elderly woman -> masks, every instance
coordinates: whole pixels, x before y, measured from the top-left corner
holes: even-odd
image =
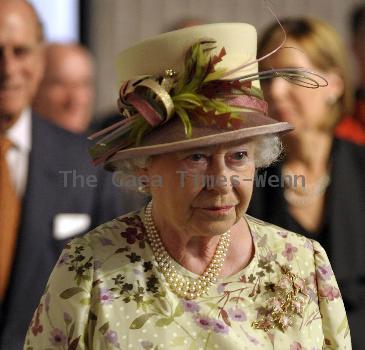
[[[348,80],[349,75],[345,48],[334,29],[321,20],[303,17],[285,19],[281,21],[287,36],[286,47],[259,64],[261,69],[289,67],[303,67],[320,73],[328,82],[328,87],[319,90],[305,89],[282,79],[265,80],[262,85],[265,97],[268,102],[270,115],[278,120],[289,122],[295,127],[294,131],[284,136],[285,158],[258,174],[257,180],[271,177],[289,179],[283,186],[256,186],[249,210],[250,215],[301,234],[318,241],[327,251],[341,289],[349,320],[354,348],[362,348],[365,341],[362,322],[365,318],[365,281],[365,260],[364,256],[365,240],[364,230],[365,224],[365,148],[336,136],[337,123],[351,110],[352,90]],[[275,23],[264,31],[258,47],[259,56],[269,53],[282,41],[282,28]],[[298,176],[306,177],[304,183]],[[294,182],[295,175],[299,181]]]
[[[337,284],[324,250],[318,243],[245,215],[252,193],[255,168],[269,164],[279,155],[281,147],[278,135],[292,128],[288,123],[276,121],[268,117],[257,79],[277,72],[257,73],[256,48],[256,32],[251,25],[234,23],[203,25],[163,34],[127,49],[120,57],[122,84],[118,106],[125,117],[121,122],[93,136],[101,138],[91,150],[95,163],[104,163],[108,168],[121,171],[122,179],[133,174],[138,177],[140,189],[152,195],[152,201],[143,209],[118,218],[69,243],[54,270],[29,328],[24,349],[273,349],[321,349],[325,346],[334,349],[351,349],[351,344],[346,315]],[[316,79],[298,70],[282,70],[279,74],[306,79],[318,86]]]

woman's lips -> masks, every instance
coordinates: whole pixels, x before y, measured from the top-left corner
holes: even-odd
[[[209,212],[213,214],[225,214],[229,212],[235,206],[212,206],[214,207],[210,207],[200,208],[202,209]]]

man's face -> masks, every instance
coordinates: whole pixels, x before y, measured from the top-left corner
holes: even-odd
[[[62,127],[73,132],[78,133],[85,132],[88,127],[91,118],[94,92],[93,83],[93,67],[91,59],[86,53],[79,48],[71,46],[49,46],[46,56],[47,63],[44,78],[41,83],[33,104],[34,110],[43,117],[48,119]]]
[[[29,106],[36,91],[43,72],[43,61],[42,44],[40,40],[35,19],[29,8],[28,8],[18,1],[13,2],[6,1],[0,4],[0,132],[11,126],[17,119],[25,108]]]

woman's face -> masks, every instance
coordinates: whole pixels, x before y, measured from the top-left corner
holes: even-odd
[[[230,144],[219,146],[174,153],[153,157],[146,169],[146,175],[151,178],[161,177],[160,187],[149,183],[154,205],[154,217],[159,229],[175,229],[179,231],[185,231],[188,235],[209,236],[221,234],[230,229],[242,216],[246,212],[252,193],[255,168],[254,159],[254,141],[234,145]]]
[[[330,117],[331,105],[331,101],[335,102],[340,95],[340,91],[342,82],[338,75],[331,73],[326,73],[321,71],[313,65],[309,58],[297,42],[290,39],[285,44],[285,46],[298,48],[299,49],[289,48],[280,50],[268,59],[264,60],[262,70],[274,68],[295,68],[302,67],[319,74],[327,80],[329,85],[325,87],[315,89],[302,87],[287,81],[282,78],[276,78],[262,81],[262,86],[265,97],[269,105],[270,116],[279,120],[289,122],[295,126],[294,134],[299,132],[320,129]]]

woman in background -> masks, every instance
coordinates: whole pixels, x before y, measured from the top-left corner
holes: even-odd
[[[337,34],[330,26],[319,20],[311,18],[292,18],[281,21],[287,36],[285,47],[261,63],[261,70],[285,67],[303,67],[317,72],[326,78],[328,85],[325,89],[302,89],[282,78],[270,79],[262,82],[263,91],[269,106],[270,114],[281,121],[287,121],[294,125],[295,130],[284,137],[285,156],[282,161],[258,174],[253,198],[248,211],[251,215],[318,240],[326,248],[340,285],[349,317],[353,343],[355,349],[365,342],[361,322],[365,316],[365,262],[364,258],[365,240],[365,148],[335,137],[335,129],[340,119],[350,111],[352,91],[349,82],[345,56],[346,51]],[[282,30],[278,24],[273,24],[264,33],[259,44],[258,56],[261,57],[279,45],[282,39]],[[271,177],[280,181],[271,186],[267,183]]]

